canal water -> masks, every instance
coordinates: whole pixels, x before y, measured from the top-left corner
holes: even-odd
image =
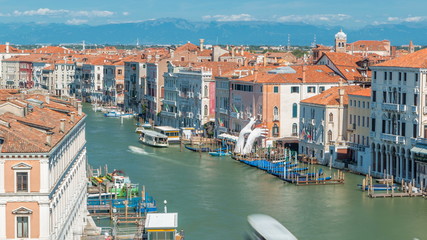
[[[228,157],[214,158],[205,154],[199,155],[177,146],[161,149],[145,146],[138,143],[138,137],[135,133],[135,120],[125,118],[122,125],[120,119],[104,118],[102,114],[92,112],[87,104],[84,109],[87,114],[86,137],[89,163],[95,167],[108,165],[110,171],[117,169],[123,170],[133,181],[146,186],[146,191],[157,200],[159,210],[163,212],[163,200],[167,200],[168,212],[179,212],[179,229],[184,229],[186,238],[191,240],[244,239],[247,228],[247,216],[254,213],[261,213],[271,215],[284,225],[301,240],[328,239],[332,240],[353,239],[394,239],[398,240],[427,239],[427,200],[416,198],[370,199],[364,193],[357,189],[356,184],[361,183],[363,177],[347,173],[345,185],[315,186],[294,186],[264,172],[235,161]]]

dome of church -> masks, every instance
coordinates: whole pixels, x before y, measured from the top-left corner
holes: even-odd
[[[335,33],[335,39],[345,40],[347,37],[347,36],[342,30],[341,28],[340,33],[339,31],[336,35]]]

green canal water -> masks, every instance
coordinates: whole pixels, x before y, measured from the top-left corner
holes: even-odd
[[[178,145],[163,149],[153,148],[139,144],[135,132],[135,120],[125,118],[122,125],[119,119],[104,118],[102,114],[92,112],[87,104],[84,109],[87,114],[86,136],[89,163],[95,167],[108,165],[110,171],[117,169],[123,170],[133,181],[146,186],[146,191],[158,201],[158,208],[163,212],[163,200],[167,200],[168,212],[179,212],[179,229],[184,229],[186,238],[191,240],[244,239],[247,228],[247,216],[254,213],[261,213],[271,215],[283,224],[300,239],[328,239],[332,240],[353,239],[394,239],[398,240],[427,239],[427,200],[420,198],[369,199],[364,193],[357,189],[356,184],[361,183],[362,177],[347,173],[345,185],[315,186],[294,186],[264,172],[235,161],[228,157],[216,158],[191,152],[185,149],[181,152]]]

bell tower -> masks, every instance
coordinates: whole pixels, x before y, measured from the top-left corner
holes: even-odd
[[[347,35],[342,30],[336,34],[335,35],[335,52],[337,52],[346,53]]]

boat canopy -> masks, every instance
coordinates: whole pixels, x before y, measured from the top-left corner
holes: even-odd
[[[141,133],[145,134],[143,135],[148,135],[153,137],[162,138],[166,138],[167,140],[168,136],[165,135],[155,131],[151,130],[142,130]]]
[[[248,216],[248,221],[253,230],[263,237],[263,239],[270,240],[297,240],[297,238],[285,227],[275,219],[267,215],[261,214],[254,214]]]

